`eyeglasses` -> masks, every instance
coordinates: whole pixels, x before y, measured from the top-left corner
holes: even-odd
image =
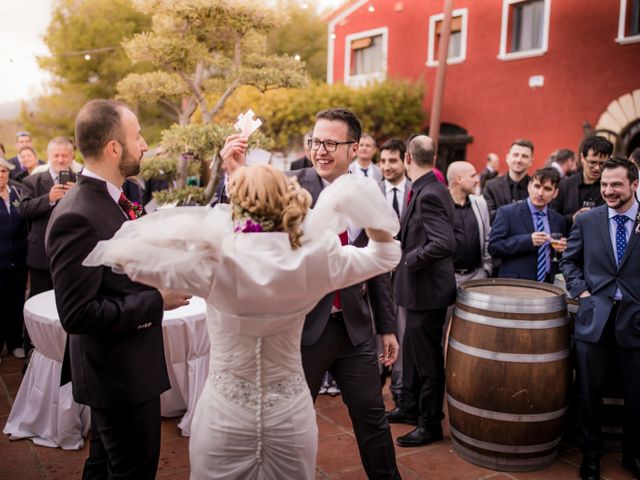
[[[346,141],[340,142],[329,140],[322,141],[316,138],[312,138],[307,140],[307,145],[311,150],[318,151],[322,145],[327,152],[335,152],[339,145],[357,143],[354,141]]]
[[[604,162],[605,161],[586,160],[585,161],[586,163],[589,168],[593,168],[597,167],[601,169],[602,169]]]

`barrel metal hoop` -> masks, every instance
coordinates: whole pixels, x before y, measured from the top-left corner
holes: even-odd
[[[562,311],[566,309],[566,301],[564,296],[537,298],[530,298],[524,299],[498,295],[493,295],[461,289],[458,289],[457,296],[457,302],[477,309],[493,311],[504,313],[531,313],[535,314],[540,313],[547,313],[557,311]]]
[[[478,408],[458,401],[449,394],[447,394],[448,402],[457,409],[469,414],[483,418],[502,421],[522,423],[542,422],[556,419],[562,417],[568,409],[568,406],[555,411],[535,414],[516,414],[503,412],[499,412]]]
[[[473,323],[503,328],[534,329],[548,329],[560,327],[569,324],[569,318],[565,316],[553,319],[536,321],[532,320],[502,319],[468,312],[456,306],[454,311],[454,315],[462,319]]]
[[[537,363],[552,362],[562,360],[570,356],[570,350],[567,349],[555,352],[540,354],[521,354],[497,352],[482,349],[464,344],[450,337],[449,342],[449,346],[463,353],[473,356],[486,359],[498,361],[521,363]]]
[[[475,447],[490,451],[504,453],[525,454],[543,452],[555,448],[560,444],[562,438],[561,436],[548,443],[541,444],[520,446],[499,444],[482,441],[468,436],[460,432],[452,426],[450,426],[451,434],[454,435],[464,442]]]

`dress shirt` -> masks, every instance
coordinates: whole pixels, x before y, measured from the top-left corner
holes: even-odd
[[[4,201],[5,206],[9,214],[10,214],[10,199],[11,191],[8,185],[6,187],[7,197]]]
[[[537,217],[536,212],[541,211],[546,214],[542,217],[542,221],[544,225],[544,231],[547,235],[551,234],[550,226],[548,216],[548,205],[543,208],[542,210],[538,210],[531,202],[530,197],[526,200],[530,210],[534,228],[534,231],[538,231],[536,229]],[[547,262],[547,267],[546,274],[550,273],[551,269],[551,260],[552,250],[553,249],[549,248],[549,254]]]
[[[609,229],[611,245],[615,259],[617,250],[616,245],[616,238],[617,222],[612,218],[619,214],[627,216],[630,220],[625,223],[625,230],[627,242],[627,247],[628,249],[628,244],[638,211],[638,203],[634,201],[632,205],[625,213],[620,213],[611,208],[608,208]],[[622,297],[621,290],[617,288],[613,298],[619,301]]]
[[[385,195],[387,202],[389,206],[393,207],[393,199],[394,195],[393,190],[395,187],[397,190],[397,197],[399,213],[400,217],[402,216],[405,206],[405,194],[407,181],[406,176],[398,185],[394,185],[387,180],[384,180],[385,190]]]
[[[550,164],[551,167],[556,169],[558,172],[561,178],[565,177],[565,174],[560,164],[555,161]]]
[[[367,167],[362,167],[362,166],[356,159],[353,163],[352,174],[355,174],[361,177],[369,177],[373,178],[373,162],[370,162],[369,166]],[[365,176],[364,170],[366,170],[367,174]]]
[[[595,202],[596,206],[604,204],[604,200],[601,195],[600,179],[591,184],[587,184],[582,181],[578,186],[578,198],[579,202],[578,209],[582,208],[583,202],[586,201],[591,201]]]
[[[118,206],[122,210],[119,204],[120,195],[123,193],[121,188],[111,183],[105,179],[98,175],[93,172],[86,167],[81,171],[83,176],[96,179],[105,182],[107,187],[108,192],[110,196]],[[130,218],[123,210],[123,215],[128,219]]]
[[[463,206],[454,202],[454,226],[455,249],[453,259],[454,269],[457,271],[472,271],[477,269],[481,264],[480,240],[479,233],[478,221],[474,213],[468,195]]]
[[[530,179],[528,175],[524,175],[526,176],[518,182],[513,181],[507,173],[507,182],[509,186],[510,190],[512,203],[516,203],[527,198],[528,198],[528,184]]]

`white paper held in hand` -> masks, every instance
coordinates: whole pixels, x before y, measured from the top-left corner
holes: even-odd
[[[238,115],[238,120],[234,126],[243,136],[248,137],[262,125],[262,121],[257,117],[254,121],[255,114],[251,108],[246,112]]]

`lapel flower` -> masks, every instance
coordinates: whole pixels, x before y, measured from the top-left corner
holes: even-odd
[[[144,210],[142,206],[139,202],[131,202],[132,208],[136,218],[139,218],[144,215]]]
[[[17,199],[15,200],[11,203],[14,208],[17,209],[18,209],[20,205],[20,201],[21,200]]]

